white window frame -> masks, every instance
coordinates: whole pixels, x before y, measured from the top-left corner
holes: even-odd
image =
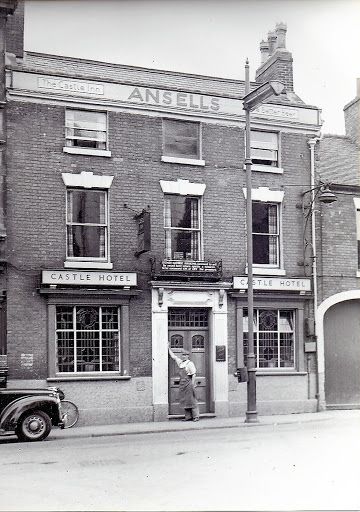
[[[66,259],[64,263],[64,268],[77,268],[100,269],[112,269],[113,265],[110,259],[110,187],[114,176],[105,176],[95,175],[91,172],[83,172],[80,174],[62,173],[63,181],[66,187],[66,204],[65,215],[66,237]],[[93,189],[103,191],[105,195],[105,257],[101,258],[87,257],[71,257],[67,255],[68,247],[68,192],[72,190],[88,190]]]
[[[80,372],[76,370],[78,357],[77,356],[77,334],[79,331],[76,327],[76,311],[85,305],[76,304],[78,305],[59,305],[55,306],[55,336],[56,340],[55,347],[55,374],[61,376],[68,377],[76,375],[85,377],[90,374],[95,375],[108,375],[117,374],[121,371],[122,365],[122,361],[121,356],[122,352],[121,323],[121,306],[111,304],[107,305],[92,305],[88,306],[99,310],[99,329],[90,329],[85,331],[99,333],[99,359],[100,369]],[[74,371],[70,372],[60,371],[57,363],[59,355],[58,346],[58,332],[66,332],[73,333],[74,353]],[[116,332],[118,337],[118,367],[114,370],[102,370],[103,361],[102,357],[102,346],[103,332]],[[118,324],[118,328],[116,331],[113,329],[102,329],[102,309],[107,307],[117,308]],[[66,329],[57,329],[57,307],[71,307],[73,316],[72,320],[72,328]],[[89,363],[90,367],[93,363]]]
[[[188,261],[203,261],[203,209],[202,198],[198,196],[186,195],[187,198],[193,199],[197,199],[198,220],[199,228],[183,228],[168,226],[166,226],[166,206],[165,199],[168,197],[183,197],[179,194],[164,194],[164,220],[165,242],[165,260]],[[172,231],[180,232],[179,231],[192,233],[196,232],[198,240],[198,258],[192,258],[188,260],[184,258],[178,258],[172,257],[173,252],[171,245],[171,237]],[[169,240],[170,245],[168,250],[166,240]]]
[[[283,174],[283,169],[281,166],[281,133],[277,131],[272,130],[252,129],[251,132],[264,132],[273,134],[277,136],[277,156],[276,165],[272,166],[273,165],[261,164],[257,163],[257,164],[252,163],[252,170],[254,171],[270,173],[279,174]],[[251,137],[251,133],[250,136],[250,145],[251,151],[253,148]],[[266,146],[266,143],[263,143],[263,146]],[[244,171],[246,168],[244,164]],[[263,149],[269,149],[264,147]],[[257,148],[260,149],[262,148]]]
[[[100,156],[111,157],[111,151],[108,150],[108,135],[109,131],[108,114],[106,111],[99,111],[91,110],[83,108],[65,108],[65,144],[63,148],[63,152],[71,154],[76,154],[92,156]],[[105,141],[105,149],[89,148],[85,147],[69,146],[67,145],[67,141],[76,139],[76,137],[71,136],[67,136],[67,128],[71,128],[71,126],[67,126],[67,113],[71,111],[76,112],[84,112],[98,114],[104,114],[106,118],[105,130],[106,136]],[[86,140],[98,140],[96,139],[86,138]],[[81,137],[78,138],[81,139]]]
[[[199,216],[200,236],[199,249],[200,261],[202,261],[204,256],[204,247],[203,224],[203,197],[206,188],[206,184],[200,183],[193,183],[188,180],[178,179],[175,181],[160,180],[160,184],[162,191],[165,195],[174,195],[189,196],[198,197],[199,201]],[[164,203],[164,235],[165,233],[165,201]],[[166,248],[164,252],[166,253]]]
[[[296,357],[297,351],[297,324],[296,326],[297,318],[297,311],[294,309],[283,308],[273,307],[275,308],[267,307],[259,307],[254,309],[254,319],[256,322],[256,327],[253,332],[254,336],[254,341],[256,346],[255,359],[255,367],[260,372],[277,371],[281,372],[296,371],[297,363]],[[259,311],[265,311],[270,310],[277,311],[277,319],[278,327],[277,331],[270,331],[268,332],[277,333],[277,354],[278,366],[259,366],[259,356],[260,352],[259,348],[260,346],[259,341],[260,337],[259,334],[268,331],[261,331],[258,329],[259,325]],[[280,356],[280,333],[283,332],[279,330],[280,323],[280,311],[291,311],[293,318],[293,327],[292,331],[293,339],[293,366],[280,366],[281,359]],[[248,331],[244,329],[244,333],[248,333]]]
[[[252,189],[252,202],[264,202],[278,205],[278,218],[277,220],[279,232],[278,246],[279,250],[279,260],[277,265],[269,264],[253,264],[253,273],[259,275],[285,275],[286,273],[283,267],[284,263],[283,256],[283,245],[282,222],[282,208],[281,208],[284,195],[284,191],[274,191],[270,190],[266,187],[260,187],[257,189]],[[243,193],[246,200],[247,195],[247,191],[244,187]],[[245,272],[248,273],[247,263]]]
[[[176,163],[186,165],[205,166],[205,162],[202,158],[202,123],[198,121],[189,120],[174,118],[163,118],[162,123],[162,151],[163,153],[161,159],[162,162],[171,163]],[[176,156],[170,156],[165,154],[165,143],[166,133],[165,126],[167,121],[171,121],[181,123],[192,123],[198,125],[198,147],[199,151],[198,158],[191,158]]]

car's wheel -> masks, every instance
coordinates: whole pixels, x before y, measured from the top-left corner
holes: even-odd
[[[18,437],[21,441],[40,441],[46,438],[49,434],[51,430],[51,421],[49,417],[45,412],[41,411],[32,411],[24,414],[19,420],[18,425],[16,429],[16,433]]]

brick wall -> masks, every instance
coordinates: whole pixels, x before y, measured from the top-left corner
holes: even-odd
[[[265,63],[260,66],[256,72],[256,81],[259,83],[264,83],[270,80],[277,80],[282,82],[285,86],[287,91],[293,91],[294,88],[293,83],[293,70],[292,63],[293,61],[291,53],[287,51],[275,51]]]
[[[356,99],[344,107],[345,123],[345,127],[346,135],[356,144],[359,149],[360,145],[360,99],[358,96]]]
[[[8,17],[6,29],[6,51],[15,55],[20,58],[23,56],[24,44],[24,1],[20,0],[18,4],[14,14],[9,16]]]
[[[183,179],[206,184],[204,199],[204,236],[205,260],[223,260],[225,279],[244,273],[246,256],[245,216],[244,134],[238,127],[207,123],[203,124],[203,157],[206,162],[206,167],[188,166],[161,162],[162,122],[160,118],[117,112],[109,112],[109,141],[112,158],[63,154],[65,110],[63,106],[12,102],[8,109],[8,230],[9,288],[8,349],[12,378],[45,378],[47,373],[46,332],[46,301],[36,292],[36,282],[42,268],[62,268],[65,257],[65,189],[61,176],[62,172],[92,171],[97,174],[115,176],[110,191],[111,257],[115,271],[134,271],[138,273],[142,297],[130,300],[130,371],[133,376],[151,376],[151,314],[149,284],[150,276],[150,255],[162,260],[164,251],[163,208],[163,195],[158,181]],[[283,133],[281,139],[283,175],[253,172],[253,187],[266,186],[274,190],[285,190],[283,210],[284,259],[287,276],[301,276],[303,271],[298,262],[302,256],[302,213],[296,206],[300,199],[302,187],[306,188],[309,165],[309,154],[306,135]],[[150,205],[151,211],[152,251],[137,258],[133,255],[137,247],[137,226],[133,218],[134,212],[123,207],[124,203],[137,212]],[[34,370],[24,370],[19,363],[20,353],[34,353]],[[229,327],[229,363],[233,368],[235,331],[232,323]]]

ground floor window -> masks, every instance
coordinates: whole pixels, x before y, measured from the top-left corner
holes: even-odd
[[[265,368],[289,368],[293,369],[295,365],[295,352],[294,348],[295,342],[295,310],[255,309],[253,326],[254,336],[254,349],[256,360],[256,367],[260,369]],[[244,345],[244,356],[246,361],[248,350],[248,317],[247,310],[244,310],[243,321]]]
[[[55,322],[56,328],[56,372],[61,373],[112,372],[119,372],[120,368],[120,308],[115,306],[84,306],[80,305],[74,306],[63,305],[56,307],[56,318]]]

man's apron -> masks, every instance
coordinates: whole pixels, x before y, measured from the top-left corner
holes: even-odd
[[[179,368],[180,379],[179,390],[179,399],[180,405],[184,408],[193,408],[197,406],[197,402],[196,398],[195,391],[192,381],[192,377],[186,374],[186,368]]]

